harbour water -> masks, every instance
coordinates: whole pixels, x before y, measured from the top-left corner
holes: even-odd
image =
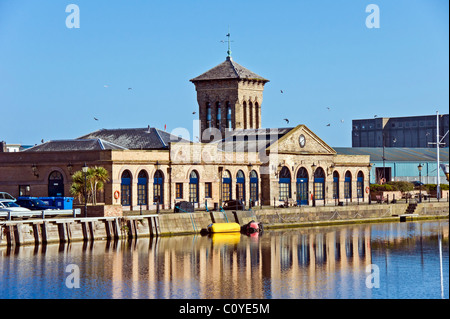
[[[183,236],[139,239],[131,241],[102,241],[0,248],[0,299],[66,298],[113,299],[145,298],[160,299],[188,298],[193,299],[297,299],[301,298],[354,299],[436,299],[449,299],[449,220],[430,221],[303,228],[284,230],[266,230],[262,235],[218,234],[211,236]]]

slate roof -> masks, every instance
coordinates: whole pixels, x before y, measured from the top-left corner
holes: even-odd
[[[56,140],[47,142],[30,148],[24,151],[31,152],[62,151],[78,151],[101,150],[154,150],[169,149],[169,142],[190,142],[158,129],[149,127],[147,128],[113,129],[102,129],[85,135],[76,139],[68,140]]]
[[[190,80],[192,82],[209,80],[228,79],[239,79],[256,80],[266,82],[270,81],[249,70],[244,67],[233,61],[231,57],[227,57],[227,59],[222,63],[202,74]]]
[[[386,147],[384,153],[385,161],[390,162],[435,162],[437,159],[436,148],[400,148]],[[355,147],[350,148],[344,147],[334,147],[337,153],[337,154],[348,155],[370,155],[370,161],[379,162],[383,161],[383,148]],[[440,148],[440,162],[449,162],[449,148]]]
[[[79,138],[80,139],[87,139],[98,138],[115,144],[130,150],[145,150],[168,149],[170,142],[189,142],[159,129],[147,127],[149,128],[139,128],[117,129],[103,129],[90,133]]]
[[[257,129],[252,129],[236,130],[229,135],[223,140],[215,142],[218,146],[218,150],[229,152],[259,152],[263,151],[272,144],[279,140],[283,136],[295,128],[279,128]]]
[[[96,138],[98,139],[88,139],[66,140],[59,140],[49,141],[44,143],[24,150],[24,152],[40,152],[63,151],[75,151],[98,150],[126,149],[122,147],[106,141]]]

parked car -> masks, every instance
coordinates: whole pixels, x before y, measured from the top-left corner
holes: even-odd
[[[8,193],[4,192],[0,192],[0,200],[3,199],[9,200],[16,201],[16,198],[15,198],[11,195]]]
[[[52,206],[47,204],[43,201],[39,199],[31,198],[27,199],[23,198],[19,198],[16,202],[19,206],[27,208],[31,210],[54,210],[59,209],[55,206]]]
[[[419,181],[414,181],[411,183],[413,183],[415,187],[422,186],[425,184]]]
[[[6,217],[10,212],[13,217],[30,217],[33,215],[32,211],[26,208],[22,207],[21,207],[14,202],[15,201],[4,199],[0,199],[0,217]]]
[[[225,202],[223,208],[225,210],[244,210],[244,206],[241,201],[235,200],[229,200]]]

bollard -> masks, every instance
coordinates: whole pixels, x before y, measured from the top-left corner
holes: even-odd
[[[389,193],[387,196],[387,199],[386,203],[389,204]]]
[[[45,211],[43,210],[42,209],[41,214],[42,219],[45,219]]]

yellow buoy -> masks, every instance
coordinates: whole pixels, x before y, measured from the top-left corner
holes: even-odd
[[[212,233],[216,233],[233,232],[240,232],[241,227],[240,226],[238,223],[214,223],[208,226],[208,231]]]

